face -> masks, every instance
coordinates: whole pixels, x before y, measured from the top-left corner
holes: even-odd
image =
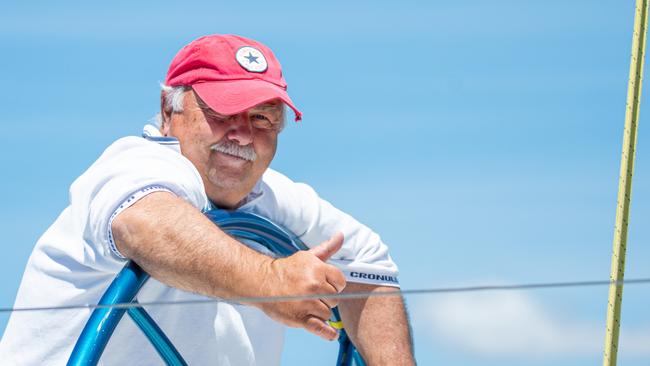
[[[269,165],[274,156],[277,145],[277,138],[282,126],[283,106],[281,102],[273,102],[259,105],[237,115],[223,116],[210,109],[193,91],[185,92],[182,113],[163,112],[163,124],[161,130],[164,135],[179,138],[182,154],[192,162],[201,175],[208,197],[219,206],[225,208],[235,208],[252,189]]]

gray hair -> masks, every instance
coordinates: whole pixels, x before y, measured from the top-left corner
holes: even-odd
[[[191,86],[169,86],[160,82],[160,87],[164,94],[164,98],[163,107],[165,112],[179,113],[183,113],[184,96],[186,91],[191,90]],[[160,129],[162,126],[162,117],[161,113],[157,113],[150,122]],[[282,103],[281,124],[283,130],[286,120],[286,105]]]
[[[192,88],[188,86],[170,86],[160,83],[160,87],[164,94],[164,98],[163,107],[166,112],[179,113],[183,113],[184,93]],[[162,125],[162,116],[160,112],[152,118],[151,123],[155,124],[160,129]]]
[[[161,84],[161,89],[164,93],[164,107],[166,111],[170,111],[174,113],[183,113],[184,92],[190,90],[190,86],[174,86],[174,87],[163,84]]]

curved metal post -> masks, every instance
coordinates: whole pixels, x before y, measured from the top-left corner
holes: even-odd
[[[219,210],[214,210],[205,214],[221,228],[228,233],[236,237],[248,239],[256,241],[270,249],[275,253],[283,256],[287,256],[292,254],[299,250],[306,250],[310,249],[296,236],[291,236],[282,228],[265,218],[254,214],[236,211],[230,212]],[[341,366],[365,366],[366,364],[362,357],[352,342],[344,329],[339,329],[339,351],[336,365]],[[332,309],[332,320],[337,323],[341,318],[337,307]]]
[[[80,336],[68,361],[68,365],[96,365],[118,323],[126,311],[150,341],[167,365],[180,366],[187,365],[182,357],[162,331],[142,307],[125,308],[115,307],[95,308]],[[300,250],[308,250],[307,246],[298,238],[272,222],[258,215],[241,212],[230,212],[215,210],[206,213],[206,216],[227,233],[237,238],[255,241],[279,256],[288,256]],[[128,262],[109,287],[100,300],[99,305],[112,305],[132,302],[141,288],[150,276],[133,262]],[[339,338],[340,348],[337,365],[346,366],[365,366],[365,362],[350,340],[344,329],[341,329]],[[333,308],[333,321],[340,321],[338,309]]]
[[[150,342],[167,365],[174,366],[188,366],[180,354],[167,337],[162,330],[142,307],[134,307],[127,310],[130,317],[143,332]]]
[[[348,336],[344,328],[339,330],[339,336],[338,340],[339,344],[339,350],[337,358],[337,366],[366,366],[366,364],[362,357]],[[338,307],[332,308],[332,321],[337,322],[342,320],[339,313]]]
[[[125,308],[113,307],[107,307],[103,308],[97,308],[93,311],[80,336],[72,352],[67,364],[70,365],[96,365],[116,327],[126,310]],[[109,287],[99,301],[99,305],[111,305],[131,302],[145,282],[149,278],[148,274],[133,262],[128,262]]]

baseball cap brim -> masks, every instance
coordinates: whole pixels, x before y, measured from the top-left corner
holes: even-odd
[[[240,80],[204,82],[193,84],[192,88],[209,107],[220,114],[227,115],[232,115],[241,113],[257,105],[277,99],[281,100],[295,112],[295,120],[298,121],[302,118],[302,113],[296,108],[285,90],[277,85],[258,79],[250,79],[248,80]]]

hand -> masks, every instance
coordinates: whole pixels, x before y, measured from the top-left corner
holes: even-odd
[[[340,249],[343,243],[343,237],[342,233],[337,233],[328,240],[307,251],[300,251],[288,257],[271,261],[262,292],[268,296],[285,296],[327,294],[338,294],[345,288],[346,282],[342,272],[337,268],[324,262]],[[267,302],[257,304],[265,313],[277,321],[292,327],[301,327],[327,340],[335,340],[338,336],[338,331],[326,323],[331,314],[331,309],[338,304],[338,299],[306,299],[280,302]]]

